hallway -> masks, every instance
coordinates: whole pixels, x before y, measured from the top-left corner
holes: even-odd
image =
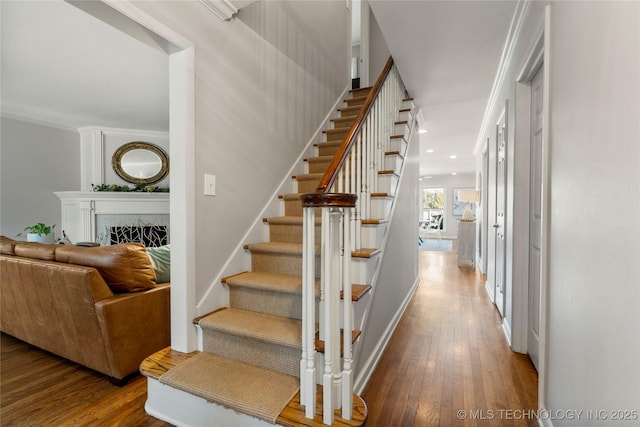
[[[379,363],[362,395],[368,406],[369,414],[366,426],[484,426],[536,426],[535,413],[537,406],[537,375],[528,357],[510,350],[501,326],[501,319],[497,311],[491,304],[482,283],[482,277],[477,270],[457,267],[455,252],[420,251],[420,283],[413,298],[396,329]]]

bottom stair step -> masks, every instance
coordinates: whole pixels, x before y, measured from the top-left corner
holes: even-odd
[[[201,353],[197,351],[189,353],[183,353],[167,347],[149,356],[141,363],[140,372],[152,381],[159,381],[160,377]],[[305,416],[305,408],[300,403],[300,396],[298,391],[281,412],[276,420],[276,424],[289,427],[324,427],[322,420],[322,386],[317,385],[317,416],[313,419],[307,419]],[[354,394],[351,420],[346,420],[340,417],[342,410],[335,410],[336,417],[333,426],[344,427],[356,427],[361,426],[365,423],[368,411],[366,404],[360,396]]]
[[[159,381],[164,384],[190,393],[210,401],[271,423],[275,423],[279,415],[299,390],[299,380],[294,377],[269,370],[250,365],[210,353],[202,352],[190,358],[183,363],[160,376]]]

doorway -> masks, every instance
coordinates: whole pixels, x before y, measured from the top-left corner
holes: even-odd
[[[539,67],[531,83],[530,161],[530,190],[529,213],[529,261],[528,284],[528,308],[527,351],[534,365],[538,369],[539,354],[540,296],[542,245],[542,152],[542,140],[544,124],[543,73]]]
[[[495,221],[493,225],[495,232],[495,254],[494,258],[495,266],[495,285],[494,293],[495,297],[494,302],[501,316],[505,317],[506,289],[506,219],[507,195],[507,115],[508,103],[505,101],[505,107],[496,125],[496,210]]]

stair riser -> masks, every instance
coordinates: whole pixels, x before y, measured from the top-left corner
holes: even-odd
[[[293,255],[278,253],[252,253],[252,271],[278,273],[292,275],[302,275],[302,255]],[[320,257],[317,253],[315,267],[316,277],[319,277],[320,273]]]
[[[397,173],[399,174],[401,170],[403,161],[402,157],[398,155],[389,155],[385,156],[385,170],[392,170]]]
[[[298,198],[297,200],[284,200],[284,216],[303,216],[303,210],[301,202]],[[317,218],[321,216],[321,208],[317,208],[315,213]]]
[[[399,112],[398,116],[397,121],[408,121],[409,125],[413,123],[413,110],[411,111],[405,111]]]
[[[286,224],[270,224],[269,227],[270,237],[270,241],[274,242],[297,243],[302,243],[303,235],[303,228],[302,224],[298,225]],[[320,243],[321,229],[320,224],[315,226],[315,240]]]
[[[324,144],[319,144],[317,147],[319,157],[320,156],[333,156],[337,152],[338,146],[328,146]]]
[[[236,308],[253,311],[300,320],[302,319],[302,295],[250,288],[239,286],[230,286],[230,306]],[[319,298],[318,294],[316,304],[316,318],[319,312],[318,306]]]
[[[297,377],[299,377],[300,355],[300,349],[284,346],[255,339],[212,330],[203,330],[203,350],[208,352],[256,366]]]
[[[346,104],[348,107],[357,106],[363,106],[365,101],[366,101],[366,97],[362,96],[357,96],[359,97],[355,97],[345,100]]]
[[[394,129],[393,135],[403,135],[407,140],[409,133],[409,127],[405,124],[399,124],[401,125],[395,124]]]
[[[312,193],[316,192],[320,179],[297,179],[297,193]]]
[[[333,120],[334,128],[336,128],[351,127],[353,124],[355,120],[355,116],[349,116],[345,117],[336,119]]]
[[[316,162],[307,162],[307,167],[308,173],[325,173],[329,166],[331,162],[331,160],[326,160],[328,161]]]
[[[382,248],[382,243],[386,229],[387,223],[373,225],[371,224],[363,224],[362,226],[361,233],[362,247],[371,248]]]
[[[339,129],[333,129],[326,131],[326,142],[329,142],[342,141],[347,134],[349,130],[349,128],[341,128]]]
[[[360,106],[357,106],[353,107],[345,107],[340,109],[341,118],[342,117],[353,116],[358,114],[360,112],[361,108]]]
[[[392,138],[389,142],[389,147],[388,151],[397,151],[401,154],[400,155],[404,157],[406,153],[407,145],[406,141],[402,138]]]
[[[392,202],[392,198],[376,197],[371,197],[371,214],[372,218],[379,219],[389,219]]]
[[[230,306],[236,308],[296,319],[302,320],[302,314],[301,309],[302,305],[301,294],[292,294],[259,289],[249,288],[238,286],[230,286]]]
[[[409,109],[413,110],[415,108],[415,104],[413,100],[404,100],[402,104],[402,108],[400,109]]]
[[[370,258],[352,258],[351,269],[352,282],[355,283],[367,284],[371,284],[376,267],[380,257],[379,256],[375,256]]]
[[[392,196],[394,196],[396,192],[398,181],[398,176],[394,174],[382,174],[378,176],[378,187],[376,191],[382,193],[386,193]]]

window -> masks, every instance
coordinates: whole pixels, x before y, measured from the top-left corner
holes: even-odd
[[[428,228],[438,228],[443,231],[444,227],[444,211],[445,205],[444,200],[445,188],[423,188],[423,197],[421,223],[431,226]]]

